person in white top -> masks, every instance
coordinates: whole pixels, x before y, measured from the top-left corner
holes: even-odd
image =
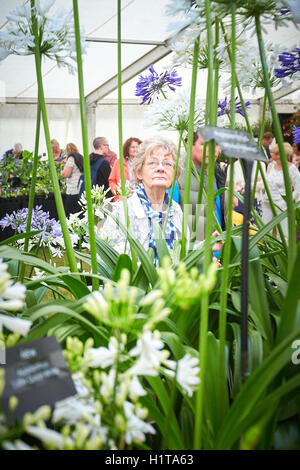
[[[267,181],[273,201],[277,210],[277,214],[279,214],[278,207],[284,212],[287,208],[286,202],[283,197],[286,193],[283,174],[278,145],[274,145],[271,149],[272,161],[268,166],[266,175]],[[295,165],[290,162],[293,153],[293,149],[289,143],[285,142],[284,145],[288,161],[288,167],[292,188],[294,202],[300,201],[300,174]],[[267,223],[274,218],[267,195],[265,193],[263,203],[263,219],[264,223]],[[287,218],[285,218],[281,224],[282,229],[286,239],[288,235],[288,227]]]
[[[78,181],[80,177],[83,172],[83,156],[79,153],[78,149],[75,144],[69,143],[66,147],[66,151],[67,161],[62,171],[62,175],[66,180],[66,198],[65,207],[67,218],[72,213],[80,212],[81,208],[78,202]]]

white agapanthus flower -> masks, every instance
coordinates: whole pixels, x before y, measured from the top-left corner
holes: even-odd
[[[258,46],[242,38],[237,41],[236,58],[236,72],[240,85],[246,89],[251,90],[253,94],[256,88],[260,88],[264,89],[265,86],[264,81],[262,68]],[[228,74],[226,79],[222,78],[225,74],[221,74],[221,84],[225,93],[230,93],[231,85],[231,63],[227,52],[223,43],[221,43],[217,48],[217,56],[222,62],[222,71]],[[269,72],[270,72],[273,87],[280,83],[279,79],[275,79],[273,72],[277,62],[279,54],[283,50],[282,46],[276,45],[269,41],[265,41],[266,58]]]
[[[124,406],[124,411],[126,419],[126,423],[125,440],[128,445],[132,444],[133,442],[137,443],[145,441],[145,434],[156,434],[155,430],[151,424],[144,421],[145,414],[143,409],[135,407],[131,402],[125,401]]]
[[[176,369],[176,361],[166,361],[166,365],[173,370],[165,370],[166,374],[173,378],[176,373],[176,380],[180,385],[183,389],[183,390],[187,392],[188,396],[192,396],[195,390],[200,382],[199,374],[200,368],[198,367],[199,363],[198,358],[192,357],[187,353],[184,357],[177,362],[177,372]]]
[[[111,368],[108,374],[104,373],[104,371],[101,375],[101,378],[102,384],[100,388],[100,392],[104,399],[109,399],[111,396],[113,392],[115,385],[116,374],[116,370],[113,368]]]
[[[132,400],[134,400],[138,397],[147,395],[147,393],[144,389],[140,383],[140,382],[136,376],[133,376],[131,380],[129,386],[129,395]]]
[[[96,409],[92,404],[88,403],[84,403],[76,397],[70,397],[55,404],[55,408],[52,417],[52,421],[54,424],[63,421],[69,425],[76,424],[79,420],[84,419],[91,421],[93,419],[93,415],[97,415],[99,413]]]
[[[164,344],[160,339],[160,335],[158,331],[153,332],[149,330],[146,330],[137,341],[136,346],[128,353],[132,357],[138,357],[137,361],[129,370],[132,375],[146,375],[155,376],[159,374],[159,368],[163,362],[167,359],[168,355],[168,351],[163,350]]]
[[[190,91],[183,89],[172,95],[172,99],[160,99],[154,100],[151,104],[146,107],[145,114],[145,124],[149,126],[158,126],[160,129],[184,131],[188,131],[188,126],[190,102]],[[205,112],[205,106],[202,101],[196,96],[195,104],[194,125],[195,129],[204,124]]]
[[[115,337],[111,337],[107,348],[103,347],[96,348],[92,348],[88,349],[85,354],[85,358],[89,367],[98,367],[105,368],[112,365],[115,361],[118,354],[124,349],[124,345],[118,341]]]
[[[3,326],[8,329],[25,337],[28,333],[32,324],[32,322],[28,320],[18,318],[0,314],[0,331],[1,333],[2,329]]]
[[[71,446],[72,444],[72,440],[68,437],[64,437],[63,435],[56,431],[46,428],[44,428],[36,426],[27,426],[26,428],[26,432],[30,435],[40,440],[47,445],[48,444],[54,444],[55,448],[62,450],[64,447],[67,442]]]
[[[35,0],[35,6],[32,11],[30,2],[19,6],[7,16],[8,23],[5,30],[0,32],[0,60],[4,59],[9,55],[13,54],[18,55],[31,55],[35,53],[35,40],[33,28],[32,14],[36,17],[39,37],[40,50],[41,54],[55,61],[59,67],[67,67],[70,73],[74,73],[75,69],[76,57],[75,37],[73,11],[67,13],[61,8],[54,12],[50,11],[56,0]],[[86,49],[83,31],[80,32],[82,53],[84,54]]]
[[[111,190],[109,188],[105,190],[104,185],[100,186],[96,185],[92,187],[91,192],[92,204],[95,211],[95,215],[100,218],[104,218],[104,214],[102,210],[102,209],[106,207],[113,198],[112,197],[110,198],[106,197],[107,193]],[[87,205],[86,194],[84,191],[79,201],[79,203],[85,212],[86,214],[87,209]]]
[[[19,310],[23,307],[24,303],[26,288],[24,285],[18,282],[14,284],[13,283],[7,270],[7,264],[3,263],[1,258],[0,260],[0,309],[3,310],[12,311]]]

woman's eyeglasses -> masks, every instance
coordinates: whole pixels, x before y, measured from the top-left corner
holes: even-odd
[[[146,165],[152,169],[156,168],[161,164],[165,169],[169,170],[174,168],[175,167],[175,163],[171,160],[165,160],[161,161],[154,158],[147,161],[146,160]]]

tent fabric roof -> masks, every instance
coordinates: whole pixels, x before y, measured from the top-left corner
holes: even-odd
[[[165,14],[165,7],[169,0],[122,0],[122,39],[128,39],[158,42],[166,40],[171,35],[168,29],[168,25],[172,19]],[[19,98],[37,98],[37,89],[34,60],[33,56],[10,56],[0,64],[0,95],[5,102],[5,97]],[[110,80],[117,72],[117,47],[116,43],[88,42],[87,53],[83,61],[85,96],[89,95],[102,84]],[[107,0],[78,0],[80,20],[80,25],[83,26],[87,37],[94,38],[117,38],[117,1]],[[66,69],[59,69],[53,61],[46,59],[43,62],[43,69],[45,96],[49,99],[69,100],[78,99],[79,94],[78,90],[77,75],[70,75]],[[153,50],[154,45],[134,44],[122,44],[122,68],[124,69],[137,61],[143,56]],[[298,30],[293,26],[277,31],[271,26],[267,39],[289,46],[298,42],[300,38]],[[20,0],[0,0],[0,29],[4,27],[6,20],[5,16],[20,4]],[[123,98],[134,99],[136,77],[123,86]],[[56,0],[53,10],[61,6],[66,10],[72,9],[72,0]],[[190,83],[190,72],[182,68],[179,73],[183,78],[183,84],[188,87]],[[170,55],[160,62],[165,65],[170,61]],[[107,95],[115,99],[117,93],[113,92]]]

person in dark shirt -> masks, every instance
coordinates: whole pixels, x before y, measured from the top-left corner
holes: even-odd
[[[108,162],[105,158],[102,152],[103,152],[103,148],[102,147],[106,144],[101,144],[95,148],[95,139],[93,143],[95,150],[90,155],[90,164],[93,165],[98,159],[102,159],[104,160],[100,166],[97,173],[96,184],[99,186],[104,186],[105,190],[109,189],[108,194],[107,192],[107,197],[113,197],[113,195],[110,189],[108,180],[111,170],[111,168]]]
[[[100,153],[106,160],[109,163],[111,170],[114,165],[115,161],[117,160],[117,156],[116,153],[112,152],[109,147],[109,144],[107,138],[103,137],[96,137],[93,142],[93,146],[95,150],[95,153]]]

